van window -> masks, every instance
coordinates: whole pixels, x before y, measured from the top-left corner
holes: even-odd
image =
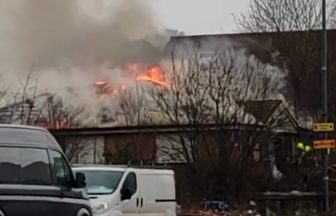
[[[51,151],[51,158],[53,169],[53,173],[54,177],[56,180],[56,184],[60,186],[71,186],[72,181],[71,170],[68,165],[61,153],[60,153],[56,151]]]
[[[131,191],[133,196],[137,190],[137,182],[135,173],[129,173],[126,178],[125,180],[122,188],[129,188]]]
[[[47,150],[43,149],[27,148],[0,147],[0,184],[16,184],[39,185],[50,185],[52,184],[50,167]]]
[[[78,172],[81,172],[85,174],[87,182],[87,187],[86,185],[87,193],[90,195],[102,195],[111,194],[116,190],[123,175],[123,172],[119,171],[99,170],[81,170]]]

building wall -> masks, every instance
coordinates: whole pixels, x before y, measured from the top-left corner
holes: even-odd
[[[222,158],[217,148],[221,147],[213,139],[212,135],[201,134],[197,133],[193,144],[191,133],[182,135],[177,132],[171,133],[144,133],[138,132],[136,133],[128,133],[105,135],[92,135],[88,136],[80,135],[60,135],[56,137],[67,154],[71,162],[76,163],[124,164],[129,162],[138,163],[143,162],[147,163],[174,164],[183,164],[188,162],[186,152],[188,152],[189,159],[193,160],[196,153],[197,160],[205,164],[209,162],[211,157]],[[221,140],[224,147],[226,144],[237,145],[237,149],[242,148],[246,145],[256,144],[253,150],[253,155],[255,160],[261,160],[270,154],[267,147],[270,143],[274,142],[276,149],[272,149],[276,155],[277,160],[281,162],[285,161],[287,157],[293,155],[293,143],[295,143],[295,136],[286,134],[279,134],[272,138],[271,137],[260,140],[253,140],[250,133],[239,133],[232,137],[228,136],[224,136]],[[192,153],[191,148],[194,149]]]
[[[105,136],[73,136],[69,137],[55,137],[60,143],[70,162],[76,164],[100,164],[105,162],[104,151],[104,144]]]
[[[154,134],[126,134],[124,135],[109,135],[105,136],[105,149],[106,163],[112,163],[117,164],[131,162],[137,162],[141,161],[146,162],[155,162],[156,143],[155,139],[156,135]]]

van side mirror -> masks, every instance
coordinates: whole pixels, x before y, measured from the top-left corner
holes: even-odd
[[[127,187],[128,188],[123,188],[121,191],[121,198],[122,202],[124,200],[130,200],[132,196],[132,194],[131,189]]]
[[[78,172],[76,174],[75,187],[78,188],[85,188],[86,186],[86,177],[84,173]]]

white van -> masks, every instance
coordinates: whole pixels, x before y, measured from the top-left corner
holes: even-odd
[[[174,172],[168,169],[164,169],[139,167],[140,168],[125,166],[93,165],[89,165],[80,166],[78,165],[73,168],[74,172],[80,172],[86,174],[87,186],[87,191],[89,195],[94,215],[105,216],[176,216],[176,202],[175,185]]]

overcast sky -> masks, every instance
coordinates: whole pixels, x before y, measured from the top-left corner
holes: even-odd
[[[249,0],[151,0],[154,8],[162,21],[166,27],[183,31],[188,34],[195,34],[226,33],[231,33],[237,30],[236,26],[234,22],[233,14],[237,15],[247,10]]]

